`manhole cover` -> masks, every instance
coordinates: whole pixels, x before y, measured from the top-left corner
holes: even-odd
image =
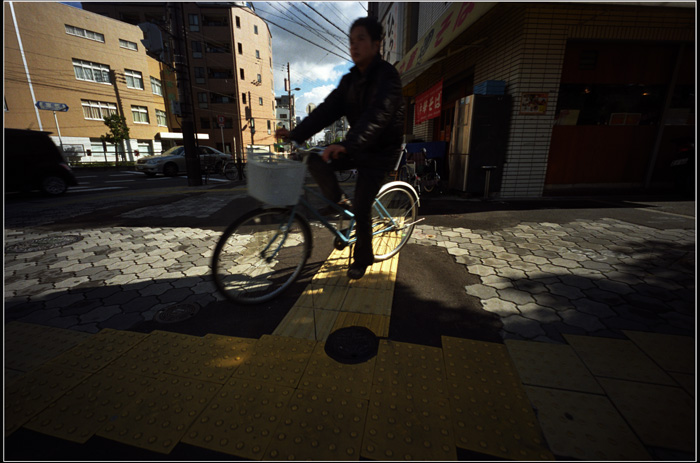
[[[28,241],[7,246],[4,250],[8,253],[21,253],[41,251],[74,243],[83,239],[83,237],[78,235],[63,235],[65,236],[60,236],[41,238]]]
[[[157,312],[153,319],[160,323],[174,323],[188,319],[192,317],[198,313],[200,307],[196,304],[190,303],[184,303],[167,307]]]
[[[377,354],[379,341],[376,335],[369,328],[358,326],[351,326],[336,330],[328,336],[325,345],[325,351],[328,356],[341,363],[350,364],[360,363],[369,360]]]

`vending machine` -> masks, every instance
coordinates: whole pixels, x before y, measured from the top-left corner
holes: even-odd
[[[450,141],[448,158],[449,174],[448,185],[450,189],[465,192],[474,195],[484,195],[487,173],[489,177],[489,191],[494,192],[500,189],[507,144],[511,110],[511,97],[507,95],[486,95],[477,94],[464,97],[456,102],[455,107],[452,135]]]

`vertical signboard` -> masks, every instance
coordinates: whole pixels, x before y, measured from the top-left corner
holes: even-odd
[[[391,64],[398,62],[402,57],[399,52],[402,50],[402,35],[400,32],[402,29],[402,19],[399,13],[399,6],[397,2],[394,2],[387,12],[382,22],[382,25],[385,33],[382,45],[382,57]]]
[[[419,124],[428,120],[439,116],[441,112],[442,106],[441,104],[443,81],[441,81],[422,94],[416,96],[415,109],[415,124]]]

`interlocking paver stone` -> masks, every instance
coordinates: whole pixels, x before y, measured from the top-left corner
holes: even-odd
[[[465,286],[465,290],[469,295],[477,297],[481,299],[489,299],[494,298],[498,296],[496,289],[492,287],[480,284],[471,285]]]
[[[482,301],[484,310],[497,314],[501,316],[507,316],[513,314],[520,314],[515,304],[511,302],[502,300],[498,298],[492,298]]]

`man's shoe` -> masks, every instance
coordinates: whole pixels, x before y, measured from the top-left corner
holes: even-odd
[[[347,277],[352,280],[356,280],[361,279],[364,275],[368,266],[367,266],[354,263],[350,265],[350,266],[347,272]]]

